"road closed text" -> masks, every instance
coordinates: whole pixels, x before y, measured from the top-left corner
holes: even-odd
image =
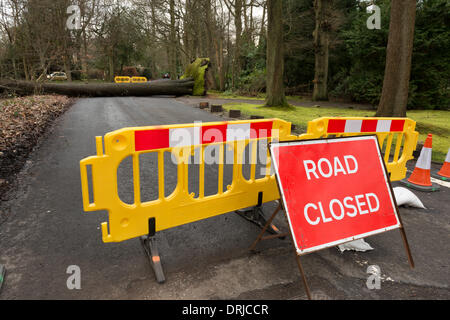
[[[345,175],[357,173],[358,171],[358,163],[356,159],[353,155],[344,155],[343,157],[339,157],[335,156],[330,160],[326,158],[320,158],[317,163],[311,160],[304,160],[303,163],[305,170],[308,181],[314,178],[316,179],[333,177],[341,174]]]
[[[342,199],[333,199],[324,207],[323,203],[320,201],[316,203],[309,203],[304,206],[304,215],[307,222],[311,225],[318,225],[320,222],[325,223],[335,220],[341,220],[346,217],[353,218],[358,215],[371,214],[378,212],[380,205],[378,197],[373,193],[368,193],[351,196],[348,196]]]
[[[342,199],[333,199],[326,204],[321,201],[314,203],[307,203],[303,210],[306,221],[311,225],[318,225],[320,222],[325,223],[335,220],[341,220],[346,217],[351,218],[361,215],[372,213],[376,213],[380,207],[380,203],[378,197],[373,193],[367,193],[357,195],[347,196]],[[307,180],[333,177],[339,175],[349,175],[357,173],[359,166],[356,157],[352,155],[344,155],[340,157],[336,156],[330,159],[323,157],[316,162],[312,160],[303,160],[304,167]]]

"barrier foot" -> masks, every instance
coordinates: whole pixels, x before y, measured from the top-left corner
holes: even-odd
[[[266,231],[274,235],[280,235],[279,238],[281,239],[285,239],[285,234],[281,233],[281,231],[273,224],[271,222],[273,218],[268,221],[265,217],[261,207],[262,205],[262,193],[260,192],[258,196],[258,205],[250,209],[244,210],[239,210],[235,211],[238,215],[251,222],[255,224]]]
[[[157,283],[165,283],[165,277],[162,266],[155,238],[151,236],[141,236],[140,241],[148,258],[156,277]]]
[[[255,224],[261,228],[262,230],[267,223],[267,221],[261,208],[255,207],[254,208],[246,210],[240,210],[236,211],[237,214],[247,220]],[[274,235],[282,234],[281,233],[281,232],[274,224],[270,224],[266,229],[266,231]],[[283,236],[284,237],[279,237],[282,239],[286,238]]]

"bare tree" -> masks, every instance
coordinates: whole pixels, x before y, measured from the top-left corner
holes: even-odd
[[[314,40],[315,62],[315,72],[313,96],[313,100],[328,100],[328,91],[327,87],[328,75],[329,45],[330,42],[329,35],[331,27],[329,20],[329,16],[332,0],[314,0],[315,20],[315,29],[313,33]]]
[[[241,69],[241,52],[242,30],[242,22],[243,0],[223,0],[234,19],[235,33],[235,40],[233,61],[232,76],[232,85],[233,91],[237,86],[237,78],[239,77]]]
[[[177,42],[176,38],[175,13],[175,1],[173,0],[169,0],[169,6],[170,24],[168,52],[169,52],[169,65],[170,75],[171,79],[176,79],[177,75],[177,67],[176,63],[177,59]]]

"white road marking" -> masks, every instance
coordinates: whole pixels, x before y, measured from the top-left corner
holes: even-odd
[[[445,187],[450,188],[450,182],[442,181],[442,180],[431,177],[431,182],[434,183],[438,184]],[[412,173],[412,171],[411,170],[407,170],[408,173]]]

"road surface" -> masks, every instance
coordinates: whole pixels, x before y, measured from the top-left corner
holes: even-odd
[[[0,223],[0,263],[6,266],[7,272],[0,299],[306,299],[290,240],[269,240],[259,245],[260,252],[251,255],[247,249],[260,230],[234,213],[227,214],[160,232],[157,238],[167,281],[162,285],[157,283],[137,238],[119,243],[102,243],[100,223],[108,220],[105,212],[83,212],[78,161],[95,153],[95,137],[123,127],[224,120],[220,117],[168,97],[137,98],[126,97],[121,98],[80,98],[54,125],[33,153],[20,175],[18,187],[7,201],[1,202],[2,217],[7,217]],[[400,210],[416,265],[414,271],[409,268],[400,233],[396,230],[365,239],[375,250],[368,252],[339,252],[335,247],[304,256],[302,261],[313,295],[316,299],[449,299],[449,211],[450,189],[443,187],[439,193],[416,193],[428,209],[401,208]],[[378,265],[381,270],[381,289],[369,290],[366,285],[368,265]],[[81,271],[81,290],[69,290],[67,267],[77,265]],[[287,230],[287,224],[280,214],[275,222],[282,230]],[[273,202],[263,206],[267,215],[276,206]],[[149,170],[150,178],[155,179],[155,171]]]

